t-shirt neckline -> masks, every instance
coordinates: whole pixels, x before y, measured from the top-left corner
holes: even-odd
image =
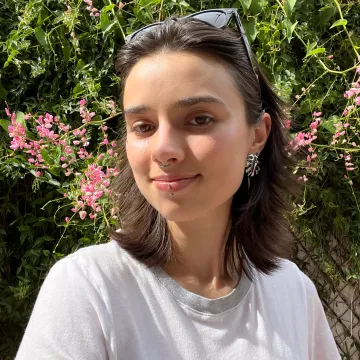
[[[227,295],[214,299],[210,299],[194,293],[182,287],[169,275],[159,266],[155,266],[150,269],[159,281],[167,290],[171,295],[181,303],[198,312],[214,315],[218,315],[233,308],[238,305],[248,292],[252,284],[250,280],[243,271],[239,281],[235,288]]]

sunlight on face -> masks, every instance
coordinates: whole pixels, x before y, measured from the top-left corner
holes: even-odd
[[[167,219],[180,222],[194,220],[209,213],[229,209],[233,195],[239,188],[243,178],[247,154],[254,135],[246,121],[245,106],[242,98],[234,87],[231,76],[220,63],[208,56],[182,52],[160,54],[140,60],[131,71],[125,85],[123,101],[127,131],[127,140],[126,149],[129,162],[137,185],[147,201]],[[171,166],[164,168],[158,166],[169,162]]]

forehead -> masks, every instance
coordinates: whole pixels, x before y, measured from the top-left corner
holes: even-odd
[[[242,98],[235,88],[233,79],[229,71],[225,69],[222,63],[216,59],[208,55],[184,52],[172,52],[170,53],[161,53],[141,59],[133,68],[130,72],[125,84],[123,102],[125,108],[145,104],[153,106],[160,106],[165,107],[169,106],[179,99],[194,96],[210,95],[219,98],[229,107],[236,106],[242,106]]]

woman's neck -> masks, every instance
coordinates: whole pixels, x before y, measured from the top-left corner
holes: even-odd
[[[226,293],[236,285],[238,277],[229,278],[224,274],[223,257],[223,252],[229,229],[230,208],[231,204],[224,204],[223,206],[212,213],[190,222],[183,223],[168,221],[168,224],[175,250],[174,259],[167,264],[164,270],[182,286],[187,289],[196,293],[207,293],[215,296],[224,292]]]

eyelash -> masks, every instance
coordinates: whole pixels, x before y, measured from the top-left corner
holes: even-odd
[[[200,124],[194,125],[192,124],[190,125],[199,128],[205,128],[211,126],[214,121],[215,121],[213,117],[205,115],[200,115],[202,116],[196,116],[191,119],[192,120],[200,118],[206,118],[211,120],[206,123],[207,124]],[[151,130],[146,131],[136,130],[143,126],[147,127],[151,127],[152,125],[144,123],[145,124],[140,124],[136,126],[134,126],[131,130],[131,132],[134,132],[138,134],[145,134]]]

